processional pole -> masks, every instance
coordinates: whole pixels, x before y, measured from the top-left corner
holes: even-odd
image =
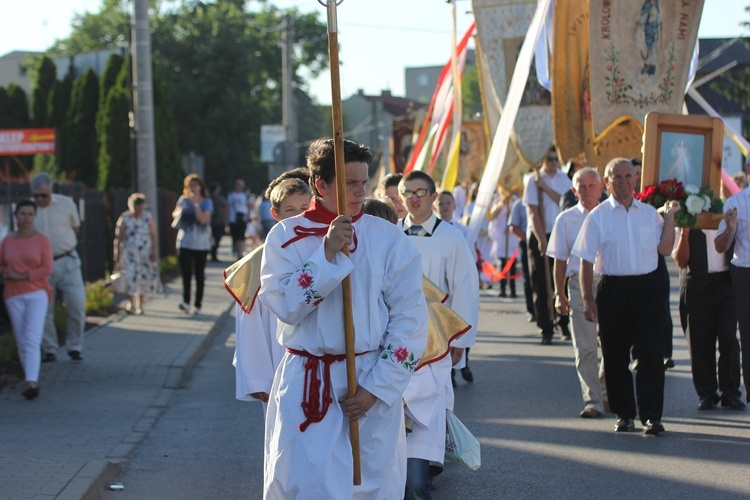
[[[332,96],[332,117],[337,195],[337,211],[339,215],[346,215],[346,183],[345,162],[343,142],[343,116],[340,84],[338,43],[337,8],[343,1],[328,0],[325,2],[318,0],[318,2],[327,7],[328,38]],[[343,308],[345,335],[347,379],[348,397],[354,397],[357,391],[357,384],[355,368],[354,329],[352,306],[351,283],[350,276],[346,276],[342,282]],[[350,421],[350,436],[353,458],[353,485],[361,485],[361,470],[358,421]],[[349,255],[348,246],[343,246],[342,251],[345,255]]]

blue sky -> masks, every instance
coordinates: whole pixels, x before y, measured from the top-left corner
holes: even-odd
[[[451,10],[446,0],[346,0],[338,7],[342,66],[341,71],[342,96],[346,98],[361,89],[370,94],[379,94],[381,90],[388,89],[397,95],[404,95],[404,67],[443,65],[450,57],[450,42]],[[11,9],[6,4],[0,23],[0,56],[15,50],[43,51],[57,39],[68,36],[73,13],[98,12],[103,0],[23,0],[14,2]],[[718,38],[750,35],[750,30],[739,25],[743,21],[750,21],[750,15],[745,10],[750,0],[706,0],[699,32],[699,37]],[[316,11],[325,20],[325,8],[315,0],[268,0],[279,8],[297,8],[304,12]],[[321,103],[330,103],[330,75],[326,73],[308,83],[311,93]],[[465,31],[474,17],[469,13],[471,1],[459,0],[457,4],[459,32]],[[3,0],[4,5],[12,0]]]

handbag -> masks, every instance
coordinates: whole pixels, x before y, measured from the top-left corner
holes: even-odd
[[[182,219],[183,215],[182,210],[179,215],[173,219],[171,223],[171,227],[177,230],[181,229],[182,227]]]
[[[115,293],[120,294],[126,294],[127,288],[126,280],[124,274],[120,271],[113,273],[110,277],[112,289]]]
[[[475,470],[479,468],[481,464],[480,444],[469,430],[455,415],[450,409],[446,409],[446,418],[447,428],[445,450],[445,454],[446,458],[470,470]]]

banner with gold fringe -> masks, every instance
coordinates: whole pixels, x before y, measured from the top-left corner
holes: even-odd
[[[501,105],[504,105],[510,82],[520,49],[537,7],[537,1],[521,0],[472,0],[473,9],[477,25],[477,32],[491,80],[487,84],[493,87]],[[529,165],[537,163],[543,159],[553,138],[550,93],[539,83],[533,65],[532,67],[514,126],[513,144],[522,160]]]

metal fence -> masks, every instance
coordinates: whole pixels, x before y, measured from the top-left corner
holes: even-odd
[[[106,277],[112,268],[113,245],[115,225],[118,218],[127,208],[127,199],[131,191],[123,189],[115,189],[105,192],[87,188],[79,183],[74,184],[55,184],[52,192],[72,197],[78,208],[81,224],[78,234],[78,243],[77,250],[81,258],[84,281],[95,281]],[[171,213],[179,196],[170,190],[159,189],[157,193],[159,212],[156,220],[160,243],[160,257],[176,254],[175,246],[176,232],[171,226]],[[31,197],[29,184],[12,183],[5,181],[0,184],[0,236],[4,236],[5,232],[12,229],[12,213],[14,205],[19,201]]]

